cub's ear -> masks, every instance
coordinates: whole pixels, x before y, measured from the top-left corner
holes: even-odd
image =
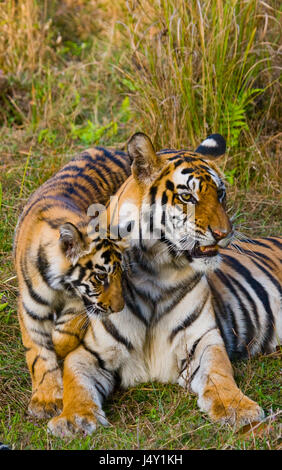
[[[59,241],[63,252],[68,259],[74,264],[75,264],[77,260],[82,254],[86,250],[86,246],[83,234],[71,223],[69,222],[62,224],[59,228],[60,236]]]
[[[226,149],[226,142],[224,138],[219,134],[213,134],[209,136],[196,148],[195,152],[203,155],[205,159],[216,159],[225,153]]]
[[[132,167],[132,172],[135,179],[141,183],[147,183],[151,181],[154,177],[156,173],[161,169],[162,165],[161,159],[157,156],[150,138],[143,133],[135,133],[131,138],[128,143],[128,155],[132,158],[133,162]]]

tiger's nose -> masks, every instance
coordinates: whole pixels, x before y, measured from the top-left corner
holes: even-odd
[[[112,312],[119,312],[122,310],[123,310],[125,303],[122,295],[120,294],[119,296],[115,296],[111,299],[111,303],[110,305]]]
[[[210,230],[216,242],[217,242],[227,237],[231,231],[231,228],[229,231],[228,229],[226,230],[212,229],[210,226]]]

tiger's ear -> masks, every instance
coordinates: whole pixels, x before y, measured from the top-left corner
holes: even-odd
[[[76,263],[78,259],[86,249],[86,245],[83,234],[71,223],[69,222],[62,224],[59,228],[60,236],[59,241],[61,248],[66,257],[74,264]]]
[[[197,147],[198,148],[194,151],[197,153],[203,155],[205,159],[210,160],[216,159],[224,154],[226,150],[226,142],[224,138],[219,134],[213,134],[209,136]]]
[[[143,133],[139,132],[132,136],[128,143],[128,155],[132,158],[133,162],[132,167],[132,171],[134,178],[138,181],[142,183],[146,183],[152,181],[157,171],[161,170],[162,164],[161,160],[156,153],[150,138]]]

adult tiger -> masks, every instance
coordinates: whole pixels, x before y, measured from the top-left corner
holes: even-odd
[[[68,351],[75,348],[84,334],[87,324],[86,309],[90,316],[98,314],[103,315],[121,310],[124,304],[121,285],[121,249],[112,241],[105,238],[95,241],[88,235],[91,218],[86,212],[95,201],[105,205],[111,194],[119,188],[121,182],[130,174],[130,161],[127,155],[121,152],[111,152],[101,148],[85,152],[68,163],[54,176],[42,185],[30,198],[18,222],[14,244],[15,263],[19,284],[18,314],[26,353],[26,358],[32,381],[32,396],[29,406],[29,412],[40,418],[54,416],[62,406],[62,379],[58,358],[66,355]]]
[[[176,383],[188,387],[198,395],[198,405],[213,419],[241,425],[247,422],[260,420],[264,415],[260,406],[242,393],[234,381],[230,357],[268,351],[274,348],[282,335],[280,274],[278,253],[281,243],[278,238],[254,240],[251,247],[242,245],[246,254],[226,249],[233,236],[233,229],[225,209],[225,188],[222,176],[212,160],[226,151],[224,139],[217,134],[209,137],[194,152],[167,150],[156,153],[149,138],[139,132],[129,141],[128,152],[133,160],[132,175],[123,185],[109,206],[113,227],[118,223],[121,231],[127,236],[128,249],[124,254],[127,267],[123,276],[123,289],[126,306],[122,311],[103,320],[93,319],[81,345],[67,356],[64,363],[64,384],[63,413],[48,423],[50,431],[58,435],[67,435],[80,429],[89,434],[95,429],[97,420],[106,424],[102,403],[113,389],[117,380],[125,387],[152,380]]]

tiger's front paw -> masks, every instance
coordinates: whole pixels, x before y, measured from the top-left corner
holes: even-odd
[[[104,412],[101,410],[97,410],[96,412],[88,411],[78,412],[71,414],[63,413],[57,417],[50,420],[47,427],[49,432],[58,437],[69,437],[73,436],[78,433],[82,433],[85,435],[90,435],[95,431],[97,426],[97,422],[100,422],[102,425],[107,426],[109,422],[106,420]]]
[[[39,419],[51,418],[54,416],[59,415],[62,410],[63,406],[63,390],[59,379],[55,381],[48,382],[43,386],[39,386],[32,396],[28,408],[28,412],[33,416]]]
[[[33,383],[33,393],[28,408],[28,413],[39,419],[43,419],[50,418],[59,414],[63,408],[63,404],[62,400],[63,396],[63,390],[62,375],[60,370],[57,366],[54,370],[48,370],[44,372],[42,370],[42,377],[39,383],[37,382]]]
[[[225,395],[219,395],[211,397],[210,393],[202,395],[204,396],[198,400],[198,404],[203,411],[207,411],[211,419],[218,422],[227,423],[239,427],[254,422],[261,421],[264,417],[264,412],[258,404],[246,396],[238,389],[238,392]]]
[[[47,398],[38,397],[35,393],[32,398],[29,404],[28,409],[29,414],[39,419],[43,419],[50,418],[54,416],[59,415],[63,407],[62,397],[60,398],[53,398],[50,400]]]

